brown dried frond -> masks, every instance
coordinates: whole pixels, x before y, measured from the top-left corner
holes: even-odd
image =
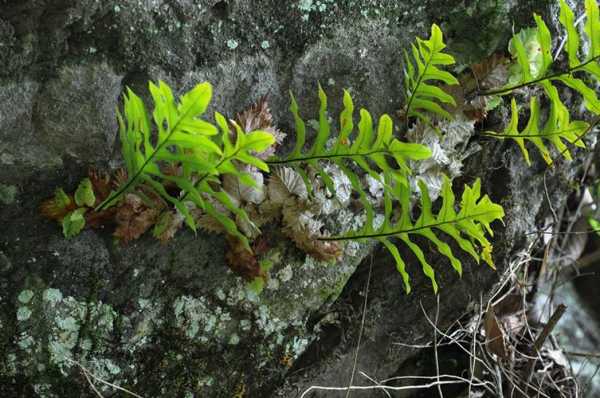
[[[56,196],[52,198],[46,200],[42,202],[39,208],[40,213],[46,218],[60,222],[62,222],[63,218],[69,213],[77,208],[77,206],[72,195],[66,195],[70,201],[67,204],[58,200]]]
[[[483,62],[471,65],[471,70],[474,78],[479,89],[490,89],[496,87],[500,87],[504,85],[508,77],[508,67],[510,60],[500,53],[495,53],[481,61]]]
[[[222,224],[218,220],[211,216],[206,214],[202,214],[196,218],[197,225],[203,230],[210,233],[224,233],[227,231]]]
[[[321,231],[322,223],[314,218],[314,214],[302,210],[296,206],[289,206],[283,209],[283,233],[294,242],[299,249],[320,261],[331,261],[338,260],[342,254],[342,247],[339,242],[318,240],[324,235]]]
[[[173,211],[165,211],[159,217],[154,230],[153,234],[161,243],[165,244],[174,237],[176,233],[183,225],[184,221],[184,217],[177,212]]]
[[[101,172],[94,168],[90,168],[88,171],[88,176],[92,184],[93,191],[96,198],[96,204],[98,204],[105,200],[110,195],[111,191],[112,180],[111,175],[105,172]]]
[[[122,168],[118,168],[114,173],[112,185],[113,189],[118,189],[128,181],[128,175],[126,170]]]
[[[280,131],[273,123],[273,119],[266,96],[263,96],[254,104],[241,113],[237,114],[235,120],[237,124],[241,127],[243,131],[247,133],[256,130],[261,130],[272,134],[275,139],[275,144],[257,156],[262,159],[266,159],[274,154],[277,146],[281,144],[286,136],[286,134]]]
[[[153,225],[157,222],[160,212],[160,208],[151,208],[146,205],[138,195],[131,193],[125,195],[123,202],[119,206],[116,212],[115,219],[116,217],[117,227],[113,235],[124,242],[126,242],[137,239]]]
[[[230,269],[243,278],[248,281],[250,281],[257,277],[266,277],[261,270],[258,260],[253,252],[246,249],[239,239],[231,235],[226,235],[228,246],[226,256],[226,260]]]

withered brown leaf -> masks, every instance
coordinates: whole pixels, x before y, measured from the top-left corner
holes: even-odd
[[[176,233],[183,225],[184,221],[184,217],[177,212],[173,211],[164,211],[160,216],[157,221],[154,229],[153,234],[161,243],[165,244],[174,237]]]
[[[482,61],[482,62],[471,65],[471,69],[475,82],[469,83],[470,87],[474,83],[476,86],[471,89],[489,89],[501,86],[505,84],[508,77],[508,64],[511,62],[502,53],[495,53]]]
[[[251,281],[255,278],[260,277],[265,278],[265,276],[261,269],[256,255],[252,252],[247,250],[239,240],[239,239],[231,235],[227,235],[226,237],[228,245],[226,256],[226,260],[229,267],[232,271],[246,280]]]
[[[99,170],[92,168],[88,170],[88,176],[92,184],[92,186],[96,200],[96,204],[98,204],[105,200],[110,195],[112,188],[112,179],[109,173],[97,171]]]
[[[117,227],[113,235],[122,241],[127,242],[138,238],[152,226],[156,223],[160,212],[160,208],[150,208],[144,204],[140,197],[134,193],[130,193],[125,195],[124,201],[119,206],[115,215]]]
[[[321,232],[322,223],[314,218],[313,214],[307,211],[304,211],[297,206],[286,206],[283,211],[283,221],[284,225],[282,230],[285,235],[293,241],[299,249],[318,260],[323,261],[331,261],[338,260],[342,254],[342,247],[338,242],[332,241],[323,241],[318,239],[323,236]]]
[[[268,158],[274,154],[277,146],[281,144],[286,136],[286,134],[280,131],[273,123],[273,118],[268,105],[267,97],[263,96],[254,104],[241,113],[236,115],[236,121],[241,128],[247,133],[256,130],[261,130],[272,134],[275,139],[275,144],[266,150],[256,156],[264,160]]]
[[[485,342],[487,350],[491,353],[496,354],[500,358],[504,359],[508,356],[505,340],[505,335],[493,309],[491,307],[486,313],[484,319],[484,329],[486,336],[486,340]]]

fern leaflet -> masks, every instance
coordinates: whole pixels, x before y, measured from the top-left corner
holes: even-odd
[[[491,132],[483,133],[486,135],[502,139],[507,138],[514,140],[519,146],[528,165],[531,165],[529,153],[525,145],[525,141],[530,141],[535,145],[547,164],[552,164],[552,158],[550,153],[543,140],[549,141],[556,148],[558,152],[563,154],[566,159],[571,159],[570,153],[562,140],[566,140],[570,143],[580,147],[585,147],[584,143],[579,138],[589,130],[589,124],[582,121],[569,122],[568,110],[561,108],[556,109],[556,104],[552,101],[551,106],[550,116],[544,127],[540,130],[540,111],[538,97],[532,97],[530,101],[530,116],[527,124],[521,133],[518,130],[518,116],[519,112],[515,98],[511,99],[511,120],[502,134]]]
[[[442,32],[437,25],[432,24],[430,40],[416,39],[416,44],[411,44],[412,54],[412,60],[407,51],[404,52],[405,63],[404,74],[405,97],[407,100],[405,110],[405,118],[415,117],[431,125],[430,119],[423,111],[427,111],[447,119],[452,119],[452,115],[441,107],[440,103],[456,106],[454,98],[439,87],[427,83],[439,80],[449,85],[459,84],[458,80],[449,72],[442,70],[437,66],[445,66],[454,64],[455,60],[451,55],[441,52],[446,46],[443,40]]]

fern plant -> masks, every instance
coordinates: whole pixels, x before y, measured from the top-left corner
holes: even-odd
[[[600,81],[600,17],[596,0],[585,0],[586,19],[584,31],[589,43],[589,48],[582,61],[579,56],[581,40],[575,25],[573,12],[564,0],[560,0],[560,21],[566,31],[566,48],[569,66],[566,70],[555,72],[551,70],[554,63],[551,53],[551,35],[549,29],[540,16],[534,14],[536,27],[513,36],[510,45],[510,50],[516,60],[515,77],[503,88],[482,93],[482,95],[507,95],[518,89],[538,84],[543,90],[550,103],[550,112],[544,125],[540,127],[539,100],[536,96],[531,99],[529,120],[524,130],[519,132],[517,128],[518,120],[518,108],[513,100],[511,104],[512,118],[504,133],[486,132],[486,135],[502,139],[506,138],[516,140],[527,162],[530,163],[529,155],[524,143],[529,140],[537,147],[546,163],[552,164],[552,159],[544,141],[549,142],[561,155],[570,160],[570,153],[563,140],[579,147],[585,147],[582,137],[600,121],[598,116],[592,124],[582,121],[571,121],[569,111],[560,98],[557,88],[554,84],[559,82],[578,92],[583,98],[585,108],[594,115],[600,115],[600,102],[595,89],[583,80],[574,76],[575,73]]]
[[[416,44],[411,44],[412,58],[404,51],[405,64],[404,71],[404,83],[406,103],[405,110],[405,118],[414,117],[428,124],[432,124],[428,112],[443,118],[452,119],[452,115],[439,104],[456,105],[454,98],[439,87],[427,82],[442,82],[448,85],[454,85],[459,84],[458,80],[450,73],[437,67],[455,64],[454,58],[443,51],[446,46],[443,40],[442,30],[434,23],[431,29],[431,37],[427,40],[416,38]]]
[[[479,179],[471,186],[465,186],[459,210],[455,210],[455,200],[450,179],[444,178],[441,211],[434,215],[429,193],[425,184],[419,181],[421,216],[414,221],[411,217],[411,170],[413,163],[431,157],[431,150],[426,146],[402,141],[394,136],[393,120],[384,113],[375,124],[370,112],[361,108],[356,123],[354,104],[349,92],[345,91],[338,127],[330,123],[327,107],[327,96],[320,85],[318,89],[320,107],[314,142],[307,146],[307,126],[300,114],[297,102],[292,94],[290,110],[295,120],[296,138],[295,147],[289,155],[261,160],[274,150],[275,136],[267,131],[247,131],[215,111],[215,125],[203,118],[212,96],[212,86],[208,83],[199,84],[177,101],[168,85],[161,81],[148,84],[154,107],[151,113],[147,111],[143,101],[129,88],[124,96],[123,114],[118,113],[121,146],[128,174],[115,179],[94,179],[92,190],[100,193],[96,198],[78,193],[75,197],[90,208],[98,204],[92,213],[111,216],[106,210],[118,202],[116,217],[121,214],[134,220],[128,224],[122,223],[122,235],[135,240],[154,223],[165,240],[174,234],[183,219],[192,230],[197,230],[195,208],[218,221],[234,243],[235,253],[239,253],[240,268],[249,274],[263,278],[263,270],[252,266],[260,264],[251,251],[247,236],[238,229],[238,225],[255,226],[248,214],[256,215],[270,206],[250,207],[247,213],[243,202],[237,201],[223,188],[225,175],[234,176],[240,184],[260,188],[248,170],[268,172],[272,166],[288,165],[301,175],[308,192],[313,191],[306,167],[315,171],[330,192],[335,193],[334,182],[324,166],[328,163],[335,164],[349,180],[353,189],[358,195],[366,213],[366,221],[362,229],[339,236],[317,238],[332,241],[376,239],[390,251],[402,276],[406,291],[411,291],[406,265],[394,241],[401,240],[415,254],[425,273],[432,281],[434,292],[438,290],[435,273],[419,246],[410,239],[417,234],[431,241],[442,255],[446,256],[456,271],[462,274],[462,265],[439,235],[440,231],[455,240],[460,248],[478,262],[482,259],[493,267],[491,254],[492,246],[486,237],[493,234],[489,224],[504,217],[502,207],[481,194]],[[431,83],[458,84],[457,78],[438,67],[455,63],[453,57],[445,53],[441,29],[433,24],[429,40],[418,39],[412,46],[412,58],[405,52],[406,119],[413,117],[431,125],[431,115],[447,119],[453,117],[441,106],[456,103],[451,95]],[[383,222],[378,224],[377,210],[370,200],[361,181],[362,175],[369,175],[383,186]],[[67,220],[78,232],[83,226],[84,209]],[[165,218],[157,216],[165,207],[163,202],[169,203],[179,211],[180,217],[167,210]],[[114,180],[119,182],[118,190],[110,192],[108,186]],[[60,198],[51,201],[52,211]],[[64,216],[67,210],[63,205],[59,213]]]
[[[490,223],[504,216],[502,206],[492,202],[487,196],[481,197],[479,180],[472,187],[466,186],[463,194],[460,212],[454,210],[455,201],[450,180],[445,178],[442,193],[442,211],[433,216],[429,194],[426,185],[419,181],[421,196],[421,217],[413,223],[410,216],[410,170],[409,161],[416,161],[428,158],[432,154],[428,148],[420,144],[402,142],[393,136],[393,121],[388,115],[381,115],[375,136],[371,114],[362,108],[357,130],[353,124],[353,102],[348,92],[344,92],[344,108],[340,114],[339,134],[334,135],[333,143],[328,147],[332,132],[327,113],[327,97],[320,86],[319,95],[321,102],[318,131],[313,145],[304,151],[306,127],[298,111],[298,106],[293,96],[290,107],[296,122],[296,145],[291,154],[283,158],[276,158],[266,162],[271,165],[289,165],[305,175],[302,166],[310,165],[326,180],[330,179],[320,162],[329,161],[338,166],[349,179],[354,190],[358,192],[366,214],[366,221],[362,229],[340,236],[318,238],[327,241],[336,241],[376,239],[384,245],[393,256],[404,281],[405,291],[410,292],[409,276],[406,270],[406,265],[391,239],[398,238],[413,251],[427,276],[431,279],[434,291],[438,290],[433,268],[427,261],[422,250],[410,240],[410,235],[420,235],[430,240],[442,254],[446,256],[457,271],[462,274],[462,264],[453,254],[449,246],[436,236],[433,229],[439,230],[456,240],[460,248],[471,255],[478,262],[482,259],[493,267],[491,255],[492,246],[486,237],[486,231],[491,235]],[[384,217],[381,227],[376,226],[376,210],[362,187],[356,168],[378,180],[384,187]],[[399,218],[395,221],[396,214],[393,208],[400,208]],[[328,187],[334,186],[330,181]]]
[[[234,122],[234,141],[227,120],[219,112],[214,115],[219,128],[201,118],[210,102],[212,94],[212,86],[208,83],[199,84],[176,101],[168,85],[161,81],[157,85],[149,83],[154,106],[151,119],[142,101],[130,88],[124,98],[124,115],[118,114],[122,151],[129,177],[127,182],[98,206],[97,211],[108,207],[138,184],[144,184],[162,198],[176,207],[192,230],[196,231],[196,222],[185,202],[189,200],[202,210],[222,223],[228,233],[236,237],[249,249],[247,239],[238,229],[235,222],[217,209],[216,204],[223,206],[237,216],[252,224],[245,211],[233,203],[227,193],[220,189],[219,175],[228,174],[236,175],[244,184],[255,185],[254,180],[236,166],[236,162],[256,167],[261,170],[268,171],[268,165],[254,155],[273,144],[274,138],[271,134],[261,131],[246,133]],[[164,185],[169,182],[176,184],[181,193],[176,197],[168,192]],[[164,172],[165,165],[175,169],[180,167],[181,173],[172,175]]]

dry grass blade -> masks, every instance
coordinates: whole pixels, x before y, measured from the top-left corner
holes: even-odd
[[[137,398],[143,398],[143,397],[133,392],[102,379],[93,374],[92,372],[77,361],[73,360],[69,358],[66,358],[67,361],[79,367],[88,382],[93,390],[100,398],[104,397],[98,390],[95,386],[91,379],[93,379],[98,382],[115,389]]]

